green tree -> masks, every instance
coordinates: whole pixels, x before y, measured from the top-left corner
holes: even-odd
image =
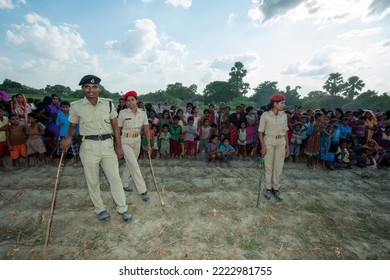
[[[301,105],[300,94],[297,92],[302,88],[299,86],[295,86],[295,87],[293,90],[290,85],[286,87],[286,92],[284,93],[286,97],[286,103],[290,106],[296,106]]]
[[[217,103],[218,102],[227,102],[233,99],[234,97],[229,83],[225,81],[214,81],[208,84],[207,84],[203,92],[204,94],[204,103],[207,104],[213,102]]]
[[[62,85],[55,85],[53,86],[47,85],[45,89],[45,91],[48,95],[55,94],[61,97],[66,96],[70,96],[72,92],[71,88],[70,87],[66,87]]]
[[[19,83],[11,80],[9,79],[5,79],[2,84],[1,87],[8,91],[15,90],[15,91],[22,90],[23,88],[22,84]]]
[[[235,97],[243,97],[248,91],[249,87],[249,83],[245,83],[243,80],[247,73],[247,71],[244,67],[243,63],[241,62],[235,62],[234,67],[231,68],[231,72],[229,74],[230,78],[229,78],[228,82],[231,88],[231,90]]]
[[[258,106],[268,105],[270,96],[276,93],[280,92],[280,91],[277,87],[278,82],[264,81],[255,88],[254,87],[254,92],[255,92],[251,98]]]
[[[342,75],[339,73],[331,73],[328,78],[323,87],[330,95],[331,97],[331,102],[330,106],[333,111],[334,108],[334,97],[343,92],[346,86],[346,84],[343,79]]]
[[[353,76],[349,78],[345,86],[345,88],[343,94],[345,96],[350,100],[353,100],[354,97],[359,95],[363,88],[364,88],[365,84],[358,76]]]

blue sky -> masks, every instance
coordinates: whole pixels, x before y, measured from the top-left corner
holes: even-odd
[[[277,81],[279,88],[301,86],[300,92],[303,96],[313,90],[320,90],[330,73],[339,72],[345,79],[356,74],[367,84],[364,90],[371,89],[382,93],[390,90],[390,0],[185,0],[66,0],[0,0],[0,83],[6,78],[37,88],[43,88],[47,85],[61,84],[77,90],[80,78],[86,74],[95,74],[102,78],[102,84],[111,92],[126,92],[134,89],[140,94],[167,88],[168,84],[179,82],[186,86],[196,84],[200,94],[208,83],[218,80],[227,80],[235,61],[242,61],[248,73],[244,80],[253,88],[265,81]]]

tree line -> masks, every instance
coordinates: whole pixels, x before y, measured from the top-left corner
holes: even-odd
[[[385,92],[380,94],[376,91],[370,89],[363,91],[365,84],[358,76],[352,76],[345,80],[341,73],[330,73],[327,79],[324,83],[321,89],[309,92],[306,97],[301,97],[301,86],[288,86],[283,90],[278,87],[278,81],[265,81],[253,88],[254,93],[251,97],[246,95],[250,89],[250,84],[244,81],[247,71],[242,62],[237,61],[231,69],[227,80],[223,81],[213,81],[207,84],[202,94],[199,94],[197,85],[193,84],[189,86],[185,86],[179,82],[172,84],[168,84],[165,90],[162,89],[142,95],[142,102],[161,103],[166,103],[178,105],[183,105],[188,102],[204,104],[224,102],[232,106],[240,104],[250,105],[260,107],[267,104],[270,96],[276,93],[281,93],[286,95],[287,103],[288,107],[301,106],[305,109],[314,109],[321,108],[334,109],[338,107],[346,111],[351,111],[359,109],[368,109],[385,111],[390,109],[390,99],[389,92]],[[81,90],[77,90],[73,91],[68,87],[61,85],[48,85],[43,89],[38,90],[7,79],[6,78],[0,88],[10,93],[15,93],[20,92],[30,95],[38,94],[43,95],[50,95],[54,93],[63,98],[81,98],[84,96]],[[122,96],[118,92],[112,93],[107,90],[102,86],[101,92],[101,96],[117,100]]]

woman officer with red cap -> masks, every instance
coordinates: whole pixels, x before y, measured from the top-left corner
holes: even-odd
[[[261,145],[261,152],[265,161],[265,183],[266,189],[264,196],[268,201],[273,194],[276,200],[281,201],[283,199],[279,191],[280,184],[279,184],[285,157],[289,155],[289,144],[287,132],[288,131],[287,116],[283,110],[285,106],[285,96],[281,94],[275,94],[270,97],[270,103],[268,106],[268,110],[261,115],[261,117],[258,131]]]
[[[138,192],[142,196],[142,200],[146,202],[149,200],[149,196],[147,192],[146,185],[141,173],[137,160],[140,153],[141,143],[141,132],[143,128],[148,143],[147,149],[151,151],[150,142],[149,124],[146,112],[138,108],[137,104],[138,98],[136,91],[129,91],[124,95],[123,99],[126,103],[127,109],[121,110],[118,117],[118,125],[121,130],[121,140],[126,166],[122,173],[121,178],[124,190],[131,193],[133,191],[128,185],[130,174]]]

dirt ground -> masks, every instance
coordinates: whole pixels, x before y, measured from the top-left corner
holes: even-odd
[[[243,160],[234,161],[231,167],[206,167],[203,162],[178,160],[159,160],[153,162],[156,179],[162,189],[165,206],[161,206],[154,185],[148,161],[139,163],[152,199],[146,204],[136,192],[126,194],[133,220],[130,224],[125,224],[116,212],[104,174],[101,175],[103,196],[112,220],[104,223],[98,222],[88,195],[82,167],[75,168],[71,163],[61,169],[54,214],[48,246],[48,259],[85,260],[120,260],[125,259],[152,260],[212,259],[216,260],[251,259],[303,260],[312,259],[390,259],[390,172],[386,169],[367,171],[356,167],[351,170],[326,171],[321,168],[309,170],[304,163],[286,162],[283,173],[281,193],[284,197],[284,202],[267,201],[261,196],[259,207],[256,206],[260,169],[255,161]],[[57,163],[0,174],[0,255],[2,259],[30,260],[43,258],[44,243],[57,168]],[[121,170],[125,166],[121,160]]]

